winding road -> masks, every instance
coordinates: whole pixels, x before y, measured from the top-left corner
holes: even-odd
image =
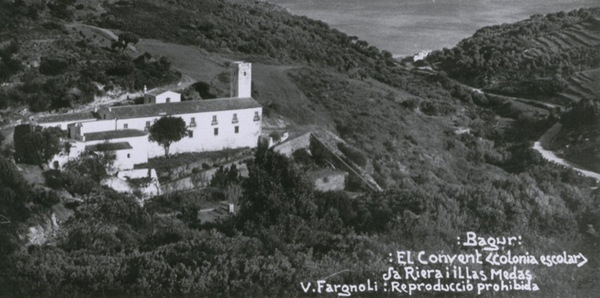
[[[568,161],[559,157],[552,151],[545,149],[544,150],[544,146],[548,147],[555,135],[560,131],[561,127],[561,123],[557,123],[544,133],[544,134],[539,140],[534,143],[533,149],[537,151],[541,154],[543,158],[551,162],[567,167],[569,167],[580,173],[584,176],[593,178],[600,182],[600,174],[598,173],[583,169],[578,165],[574,163]]]
[[[559,157],[552,151],[544,148],[549,148],[549,147],[552,140],[560,130],[562,126],[560,123],[557,123],[548,130],[542,136],[539,140],[535,142],[532,148],[540,153],[544,159],[562,166],[571,168],[573,169],[582,175],[588,177],[593,178],[600,183],[600,173],[587,170],[576,164]],[[559,109],[564,111],[564,107],[560,105],[541,102],[533,100],[500,95],[487,93],[477,88],[472,87],[454,80],[455,83],[465,87],[474,92],[480,93],[497,97],[502,99],[516,101],[536,107],[541,107],[549,110],[550,111]]]

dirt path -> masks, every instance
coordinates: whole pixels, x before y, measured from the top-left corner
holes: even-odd
[[[80,23],[72,23],[65,26],[68,28],[86,28],[92,31],[101,35],[105,38],[112,42],[113,41],[117,41],[118,39],[118,35],[113,32],[112,30],[108,29]],[[128,43],[127,48],[135,53],[139,53],[138,52],[137,48],[133,45]]]

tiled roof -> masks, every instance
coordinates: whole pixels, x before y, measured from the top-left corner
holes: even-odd
[[[146,134],[148,133],[140,130],[130,129],[126,129],[124,130],[116,130],[97,132],[88,133],[84,134],[85,138],[85,141],[89,141],[104,140],[132,137],[148,135]]]
[[[173,93],[179,94],[180,96],[180,93],[174,91],[168,90],[164,90],[157,89],[150,91],[146,92],[146,95],[155,96],[168,92]]]
[[[51,115],[43,116],[37,119],[38,124],[39,123],[65,122],[83,120],[89,120],[96,119],[96,117],[92,114],[91,110],[90,112],[84,112],[70,113]]]
[[[87,151],[114,151],[121,150],[132,149],[132,146],[127,142],[119,142],[117,143],[102,143],[94,145],[86,146],[85,149]]]
[[[262,106],[255,100],[251,98],[219,98],[221,99],[201,100],[197,100],[158,104],[149,104],[111,107],[111,114],[113,118],[125,119],[147,117],[163,115],[176,115],[194,113],[217,111],[234,110],[254,108],[258,108]]]

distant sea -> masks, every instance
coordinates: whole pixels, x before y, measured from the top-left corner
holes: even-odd
[[[459,41],[470,36],[478,29],[485,26],[516,22],[535,14],[544,14],[587,7],[600,6],[600,0],[267,0],[287,8],[293,13],[324,21],[334,28],[338,29],[350,35],[354,35],[381,49],[389,51],[396,57],[412,55],[423,50],[432,50],[455,46]]]

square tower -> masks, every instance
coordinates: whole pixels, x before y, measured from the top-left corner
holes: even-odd
[[[251,98],[251,63],[239,62],[233,62],[232,65],[230,85],[230,97],[247,98]]]

